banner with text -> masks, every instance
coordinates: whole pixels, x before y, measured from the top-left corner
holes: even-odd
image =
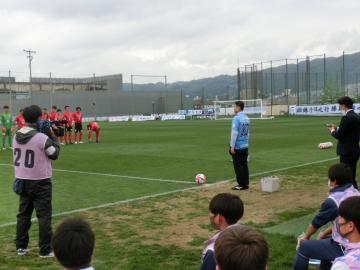
[[[293,105],[289,106],[289,114],[292,115],[338,115],[342,113],[339,109],[339,105],[337,104],[327,104],[325,105],[299,105],[301,106]],[[353,108],[356,113],[360,113],[360,103],[356,103]]]

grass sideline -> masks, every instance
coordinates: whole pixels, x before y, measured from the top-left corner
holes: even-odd
[[[76,170],[152,178],[171,179],[188,182],[190,187],[195,174],[201,172],[207,174],[210,184],[233,177],[230,159],[226,151],[228,142],[229,122],[217,121],[185,121],[181,122],[164,122],[109,124],[103,125],[103,143],[99,145],[94,144],[64,147],[61,160],[53,165],[59,170]],[[210,233],[207,226],[207,204],[210,197],[214,192],[229,191],[229,184],[223,184],[210,192],[204,189],[178,194],[174,194],[139,202],[81,213],[85,217],[90,220],[97,233],[97,244],[94,263],[97,269],[197,269],[202,242]],[[308,162],[334,158],[334,150],[322,151],[315,148],[319,142],[330,140],[322,125],[330,119],[316,118],[282,118],[268,121],[254,121],[251,130],[251,170],[253,174]],[[54,206],[55,212],[65,211],[88,206],[159,192],[165,192],[184,187],[184,183],[163,183],[147,181],[118,180],[111,177],[105,179],[99,175],[78,175],[74,173],[57,171],[54,176]],[[5,247],[0,253],[0,269],[60,269],[53,261],[44,262],[36,257],[37,226],[33,226],[31,241],[33,253],[25,258],[15,257],[13,249],[14,227],[0,228],[1,241]],[[308,186],[318,193],[328,165],[335,162],[329,161],[322,164],[316,164],[275,173],[283,178],[282,186],[288,188],[287,193],[294,194],[307,191]],[[256,225],[260,230],[288,221],[298,215],[302,216],[312,210],[311,205],[301,202],[293,201],[292,208],[283,209],[274,202],[274,212],[265,220],[259,220],[254,216],[245,222]],[[272,256],[269,269],[288,269],[293,253],[284,255],[280,250],[293,250],[294,242],[292,236],[265,231],[272,250]],[[12,174],[11,168],[6,169],[2,168],[0,176],[4,181],[2,185],[3,196],[0,200],[0,223],[13,221],[17,205],[16,196],[6,189],[11,186]],[[186,235],[177,232],[175,224],[191,222],[194,233],[186,243],[179,244]],[[248,205],[256,205],[268,196],[256,191],[249,196],[260,196],[258,200],[253,201],[249,198]],[[10,163],[10,158],[6,151],[0,154],[0,163]],[[180,212],[175,220],[172,216],[162,216],[163,211]],[[192,234],[192,230],[178,228],[178,232],[183,230],[188,234]],[[159,205],[169,200],[173,201],[170,206]],[[317,202],[322,199],[316,196],[311,202]],[[58,223],[62,218],[56,217],[54,223]],[[181,214],[182,209],[192,210],[185,213]],[[162,234],[169,234],[164,242]],[[133,228],[133,223],[139,223],[139,227]],[[141,213],[147,213],[143,218]],[[185,200],[187,204],[180,204]]]

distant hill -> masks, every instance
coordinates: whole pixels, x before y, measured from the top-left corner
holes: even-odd
[[[208,97],[232,95],[235,96],[237,89],[237,80],[236,75],[218,75],[220,76],[189,81],[181,81],[172,83],[168,85],[168,91],[175,90],[183,90],[184,94],[192,96],[201,96],[204,88],[205,95]],[[356,81],[360,72],[360,52],[357,53],[345,55],[345,74],[346,82],[350,84]],[[343,66],[342,60],[343,62],[342,56],[337,57],[326,57],[326,71],[328,79],[336,80],[340,80]],[[311,84],[315,85],[315,76],[317,77],[318,83],[322,85],[323,79],[323,58],[318,58],[310,61]],[[282,65],[273,68],[274,80],[274,87],[279,90],[284,90],[286,65]],[[164,91],[165,87],[164,83],[158,83],[154,84],[134,84],[134,91]],[[295,82],[295,74],[297,69],[297,65],[292,63],[288,65],[288,73],[289,89]],[[299,61],[299,73],[304,73],[306,69],[306,61]],[[270,81],[270,68],[263,69],[263,77],[268,76]],[[132,86],[128,83],[124,83],[124,91],[130,91]]]

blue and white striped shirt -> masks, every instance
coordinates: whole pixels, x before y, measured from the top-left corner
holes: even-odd
[[[235,116],[232,121],[230,147],[234,147],[236,149],[244,149],[248,148],[249,136],[250,119],[248,117],[244,112],[240,112],[235,115]]]

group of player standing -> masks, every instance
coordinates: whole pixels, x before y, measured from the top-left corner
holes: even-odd
[[[70,111],[70,106],[66,105],[63,112],[61,109],[54,105],[49,113],[45,107],[42,111],[41,120],[49,123],[54,131],[54,133],[58,138],[61,145],[76,144],[82,144],[83,128],[82,124],[83,122],[83,117],[81,107],[76,107],[75,112]],[[5,150],[6,140],[7,137],[10,149],[12,145],[12,134],[16,127],[19,130],[25,126],[24,118],[22,114],[23,110],[21,109],[18,115],[13,119],[8,106],[6,104],[3,108],[3,112],[1,116],[2,134],[2,149]],[[88,136],[88,141],[90,144],[92,133],[95,133],[96,139],[96,143],[100,143],[100,125],[96,121],[92,121],[87,124]],[[73,127],[74,125],[74,138],[72,133]]]

